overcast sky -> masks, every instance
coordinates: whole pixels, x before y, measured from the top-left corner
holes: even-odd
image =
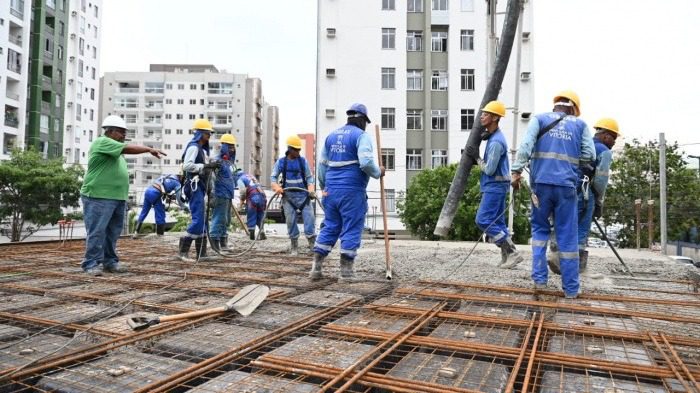
[[[618,120],[622,132],[627,138],[656,139],[659,132],[665,132],[667,140],[683,144],[698,143],[683,148],[691,154],[700,154],[700,127],[697,120],[700,84],[700,52],[697,40],[700,35],[700,0],[528,0],[534,3],[535,82],[536,112],[549,111],[552,95],[569,87],[581,96],[582,118],[592,125],[599,117],[610,116]],[[219,0],[103,0],[101,71],[146,71],[150,63],[208,63],[229,71],[261,78],[265,100],[280,107],[281,135],[315,131],[316,0],[263,0],[257,1]]]

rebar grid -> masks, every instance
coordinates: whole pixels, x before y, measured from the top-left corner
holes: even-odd
[[[66,242],[63,249],[52,243],[3,247],[0,273],[0,391],[151,392],[178,390],[200,392],[240,391],[315,392],[319,390],[361,392],[389,391],[406,392],[697,392],[700,375],[699,298],[681,281],[658,282],[621,278],[619,284],[630,288],[629,295],[585,294],[579,300],[565,300],[553,291],[535,293],[529,289],[471,283],[408,283],[399,289],[383,281],[336,282],[332,277],[313,283],[306,278],[309,260],[302,257],[290,261],[282,254],[253,251],[244,258],[220,258],[194,264],[172,260],[174,245],[124,239],[122,258],[130,267],[130,273],[93,278],[81,274],[78,264],[83,253],[82,242]],[[244,285],[261,282],[272,287],[271,295],[253,314],[245,318],[232,313],[158,325],[141,332],[131,331],[125,321],[132,316],[154,317],[222,305]]]

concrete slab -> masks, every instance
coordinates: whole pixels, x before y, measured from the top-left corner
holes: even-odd
[[[3,344],[0,350],[0,369],[20,366],[43,357],[57,351],[55,355],[60,355],[84,346],[85,344],[67,337],[49,334],[41,334],[17,343],[8,347],[9,344]]]
[[[9,294],[5,293],[0,296],[0,311],[5,312],[11,312],[17,310],[26,310],[57,303],[61,300],[53,297],[28,294]]]
[[[19,327],[7,325],[0,325],[0,342],[15,341],[27,336],[30,332],[27,330]]]
[[[383,290],[386,290],[390,288],[389,284],[382,282],[363,281],[347,282],[339,282],[326,287],[326,290],[341,292],[346,292],[358,294],[363,295],[368,295],[376,293]]]
[[[384,306],[399,307],[403,307],[415,309],[426,310],[430,309],[440,303],[438,301],[415,299],[408,298],[399,296],[389,296],[380,298],[372,302],[371,305]]]
[[[263,272],[240,271],[232,273],[232,279],[242,282],[247,282],[251,280],[272,280],[278,278],[279,276],[278,274]]]
[[[32,287],[43,289],[52,289],[78,285],[82,283],[81,281],[62,279],[60,278],[52,277],[50,278],[35,278],[21,281],[16,283],[20,285]]]
[[[413,319],[410,319],[395,315],[376,313],[368,311],[357,311],[349,314],[331,323],[330,326],[334,325],[355,328],[359,328],[373,331],[389,333],[395,333],[405,328]]]
[[[235,281],[218,280],[212,279],[192,279],[184,282],[182,284],[189,287],[196,288],[216,288],[231,289],[236,288],[242,285]]]
[[[273,330],[285,326],[319,311],[320,310],[309,307],[272,303],[265,303],[253,313],[246,317],[238,315],[232,320],[232,324],[262,329]]]
[[[220,323],[211,323],[168,336],[156,342],[151,352],[171,358],[186,359],[195,358],[199,360],[212,357],[231,349],[239,347],[244,344],[270,333],[270,331],[266,330]]]
[[[598,337],[575,335],[556,335],[549,338],[548,352],[561,353],[623,363],[629,363],[647,365],[653,365],[655,363],[642,344],[630,342],[623,342],[622,340],[606,339]]]
[[[588,374],[576,374],[558,371],[544,371],[541,383],[540,393],[579,393],[583,392],[592,393],[665,393],[669,391],[663,386],[641,381],[631,381],[618,378],[596,376]]]
[[[405,379],[427,382],[454,387],[464,388],[486,393],[500,393],[505,389],[509,375],[508,368],[503,365],[476,360],[423,353],[414,353],[406,354],[388,373],[389,376]]]
[[[75,286],[64,287],[55,289],[56,297],[59,294],[63,294],[70,295],[74,293],[79,292],[90,294],[98,294],[119,293],[128,292],[129,290],[128,286],[119,284],[98,282],[92,282]]]
[[[286,302],[297,303],[305,305],[329,307],[338,305],[349,300],[354,300],[361,301],[362,297],[357,295],[323,290],[316,290],[301,294],[285,300]]]
[[[132,317],[143,317],[151,319],[161,316],[159,314],[148,312],[135,312],[123,315],[119,315],[108,319],[98,321],[90,326],[94,328],[103,330],[122,335],[127,335],[135,332],[128,326],[127,320]]]
[[[187,392],[194,393],[229,392],[282,393],[308,393],[315,392],[319,389],[319,385],[289,380],[283,378],[259,374],[251,374],[239,371],[233,371],[224,374],[190,390]]]
[[[552,322],[566,326],[577,327],[589,327],[601,329],[607,329],[634,332],[639,332],[639,325],[631,318],[627,318],[611,316],[581,314],[565,311],[557,311],[557,312],[552,319]]]
[[[171,288],[163,291],[156,289],[141,289],[125,291],[126,292],[110,295],[109,297],[111,301],[122,302],[134,300],[158,304],[166,304],[180,300],[189,295],[181,289],[175,288]]]
[[[522,335],[522,331],[516,328],[508,329],[494,326],[467,324],[462,324],[447,322],[443,322],[428,336],[433,337],[461,341],[472,343],[480,343],[512,347],[519,347]]]
[[[123,351],[105,356],[93,361],[87,362],[60,372],[43,377],[37,382],[36,387],[44,390],[63,393],[111,392],[118,393],[132,391],[184,369],[192,365],[192,363],[133,351]]]
[[[304,336],[296,339],[270,352],[270,355],[287,358],[294,361],[315,364],[323,366],[345,369],[354,363],[364,354],[374,348],[374,346],[362,344],[317,337]],[[260,357],[264,359],[265,355]]]
[[[117,312],[117,308],[110,308],[84,303],[73,303],[69,304],[62,304],[57,306],[49,307],[30,312],[23,312],[22,315],[26,315],[64,323],[90,322],[107,316],[111,313]]]
[[[214,307],[223,306],[230,298],[223,295],[200,295],[187,299],[171,303],[169,305],[187,308],[187,309],[196,310],[210,308]]]
[[[525,308],[515,306],[507,304],[487,303],[479,303],[462,301],[460,306],[457,312],[466,314],[483,316],[524,320],[529,319],[528,310]]]

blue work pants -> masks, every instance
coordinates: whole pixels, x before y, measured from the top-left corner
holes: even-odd
[[[326,190],[327,194],[323,199],[325,217],[322,228],[314,246],[313,251],[325,256],[331,251],[336,242],[340,238],[340,254],[353,261],[361,244],[361,238],[364,227],[364,220],[368,207],[366,193],[351,190]]]
[[[587,201],[584,200],[584,195],[582,191],[579,192],[578,197],[578,212],[579,216],[578,221],[578,241],[579,249],[583,250],[586,248],[595,206],[595,197],[591,188],[588,191],[589,195]]]
[[[296,207],[300,207],[304,226],[304,233],[307,238],[314,236],[315,232],[315,216],[313,210],[312,200],[308,201],[302,209],[302,206],[309,195],[305,192],[297,191],[285,191],[283,198],[283,204],[285,219],[287,226],[288,234],[290,239],[297,239],[300,235],[298,226],[297,225],[297,216]]]
[[[155,220],[156,224],[160,225],[164,225],[166,216],[165,211],[165,207],[162,201],[161,197],[162,193],[154,187],[149,187],[144,193],[144,200],[142,208],[137,222],[141,223],[144,221],[150,210],[153,207],[155,215]]]
[[[246,203],[247,205],[246,213],[247,217],[247,226],[250,231],[254,230],[256,226],[261,227],[263,223],[263,219],[265,214],[266,204],[266,199],[263,193],[253,193],[248,199]]]
[[[119,261],[116,251],[116,243],[122,231],[123,227],[126,209],[126,201],[109,199],[93,198],[82,195],[81,199],[83,206],[84,220],[86,231],[86,248],[84,258],[81,264],[82,270],[87,270],[102,264],[104,268],[108,268],[117,264]]]
[[[200,187],[195,190],[190,192],[188,197],[189,199],[189,207],[191,215],[191,222],[187,229],[188,236],[192,238],[199,238],[206,235],[205,231],[206,227],[206,219],[205,192],[200,183]]]
[[[485,231],[486,235],[490,237],[491,241],[499,245],[506,240],[509,235],[507,226],[505,220],[505,200],[507,192],[491,191],[485,191],[482,195],[475,221],[481,231]]]
[[[231,220],[231,199],[218,197],[213,197],[212,202],[210,237],[213,239],[222,238],[227,236],[227,230]]]

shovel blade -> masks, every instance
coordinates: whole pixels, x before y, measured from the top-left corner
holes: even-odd
[[[226,304],[227,309],[231,310],[232,309],[236,311],[243,316],[248,316],[265,300],[269,293],[269,287],[258,284],[253,284],[244,287],[231,299]]]
[[[130,328],[135,331],[139,331],[145,329],[149,327],[153,324],[151,319],[150,319],[146,317],[131,317],[127,319],[127,323]]]

